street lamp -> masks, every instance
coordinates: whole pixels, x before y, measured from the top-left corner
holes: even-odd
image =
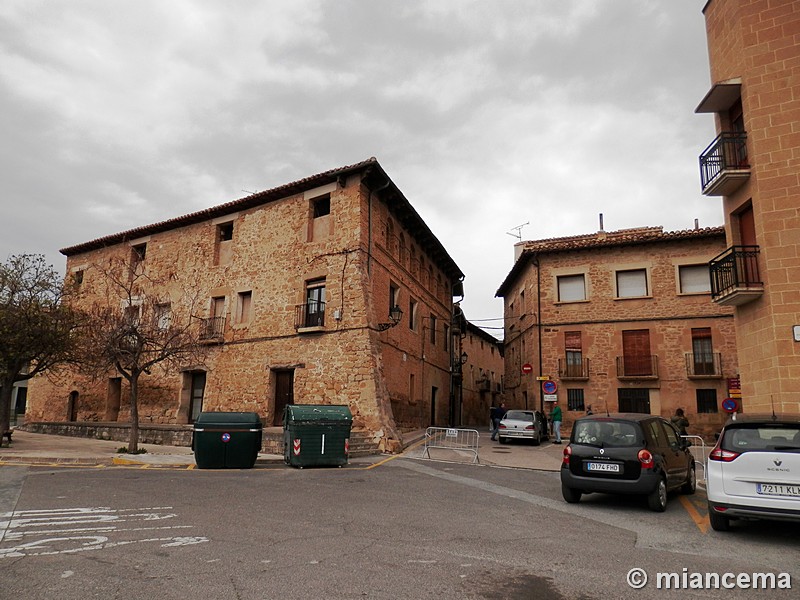
[[[378,323],[378,331],[384,331],[390,328],[395,326],[399,323],[402,318],[403,312],[399,305],[395,305],[391,307],[388,316],[391,322],[385,323]]]

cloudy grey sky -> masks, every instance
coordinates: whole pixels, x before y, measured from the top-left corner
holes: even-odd
[[[42,253],[61,271],[66,263],[59,248],[195,211],[375,155],[466,274],[464,308],[468,318],[483,326],[501,326],[502,303],[493,296],[513,263],[513,228],[523,224],[522,239],[537,239],[595,232],[602,212],[606,230],[662,225],[667,231],[723,224],[720,200],[701,196],[697,156],[715,136],[712,117],[693,113],[710,84],[701,0],[303,0],[219,1],[4,0],[0,6],[0,223],[0,261],[18,253]]]

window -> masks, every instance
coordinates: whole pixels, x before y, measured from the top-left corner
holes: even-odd
[[[154,308],[154,319],[157,329],[162,330],[170,329],[171,321],[171,305],[167,302],[162,304],[157,304]]]
[[[84,271],[82,270],[78,270],[73,273],[73,283],[76,285],[80,285],[83,283],[84,277]]]
[[[692,336],[692,341],[693,375],[715,375],[715,370],[714,357],[712,345],[711,328],[692,328],[691,332]]]
[[[320,327],[324,326],[325,303],[325,279],[321,278],[307,282],[306,287],[306,294],[305,327]]]
[[[633,270],[617,271],[616,275],[617,285],[617,298],[623,298],[644,297],[648,296],[647,273],[645,269],[637,269]]]
[[[393,284],[390,284],[389,293],[389,313],[391,310],[394,306],[399,306],[399,288]]]
[[[224,318],[225,312],[225,296],[221,297],[213,297],[211,300],[211,313],[212,317],[217,318]]]
[[[409,299],[409,328],[413,331],[417,331],[418,327],[417,321],[418,319],[417,315],[418,309],[418,303],[413,299]]]
[[[684,294],[703,293],[710,293],[711,289],[709,268],[707,264],[702,265],[685,265],[679,266],[679,285],[680,293]]]
[[[431,326],[430,324],[430,343],[435,346],[436,343],[436,332],[437,320],[436,316],[432,315],[430,317]]]
[[[394,225],[392,219],[388,219],[386,225],[386,231],[385,235],[386,239],[386,248],[389,253],[392,254],[394,253]]]
[[[131,246],[131,266],[135,268],[137,266],[145,260],[146,254],[146,243],[139,244]]]
[[[620,412],[638,413],[650,414],[650,402],[648,389],[626,388],[622,389],[618,389],[618,403]]]
[[[312,202],[313,218],[319,218],[330,214],[330,195],[328,194],[318,198],[313,199]]]
[[[567,389],[567,409],[571,411],[585,411],[584,400],[584,389]]]
[[[558,302],[569,302],[582,301],[586,300],[585,277],[584,273],[576,275],[562,276],[557,277],[558,293]]]
[[[141,306],[137,304],[135,305],[129,305],[124,307],[124,314],[125,322],[130,325],[134,327],[138,326],[140,318],[141,310]]]
[[[449,335],[450,327],[447,325],[444,326],[443,347],[446,352],[449,348],[448,343],[449,345]]]
[[[696,389],[696,397],[697,413],[718,413],[717,394],[717,389]]]
[[[623,369],[621,375],[626,376],[650,376],[654,375],[653,361],[650,351],[650,347],[649,330],[626,330],[622,332],[623,342]]]
[[[228,241],[232,240],[233,236],[233,222],[228,222],[217,225],[217,237],[219,241]]]
[[[252,315],[252,291],[246,291],[238,293],[237,312],[237,323],[247,323],[251,321]]]
[[[566,369],[563,376],[570,377],[584,377],[583,364],[582,349],[581,332],[574,332],[565,332],[564,336],[565,340]]]

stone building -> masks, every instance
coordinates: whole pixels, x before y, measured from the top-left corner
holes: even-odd
[[[460,355],[460,326],[452,326],[453,296],[463,297],[461,270],[374,157],[361,163],[328,171],[198,212],[89,241],[61,250],[67,258],[67,273],[81,283],[84,305],[104,295],[103,283],[97,268],[115,257],[130,257],[154,281],[175,281],[173,286],[158,290],[176,309],[192,289],[200,299],[198,331],[209,352],[203,364],[187,364],[176,371],[154,373],[141,379],[139,411],[144,441],[148,441],[147,427],[185,431],[200,411],[256,411],[267,427],[280,425],[285,404],[348,404],[354,416],[354,430],[362,433],[376,449],[395,450],[404,430],[449,423],[452,354]],[[26,422],[128,423],[127,382],[111,371],[104,381],[94,382],[70,372],[56,379],[38,378],[30,383]]]
[[[467,322],[465,335],[462,341],[462,347],[464,354],[462,370],[463,374],[460,425],[472,427],[489,427],[489,407],[498,405],[503,401],[504,361],[503,344],[493,336],[472,323]]]
[[[505,393],[510,407],[543,409],[549,414],[551,406],[544,399],[538,377],[551,379],[567,425],[590,407],[596,412],[641,412],[671,416],[677,408],[684,408],[692,425],[690,433],[708,434],[719,428],[725,418],[719,406],[738,376],[732,309],[711,303],[708,261],[725,248],[724,230],[720,227],[671,232],[651,227],[517,243],[518,259],[496,294],[504,299],[505,335]]]
[[[800,204],[800,3],[783,0],[709,0],[704,7],[712,85],[696,112],[714,114],[718,135],[700,155],[702,193],[722,198],[727,248],[711,261],[712,297],[717,304],[734,308],[742,391],[741,409],[745,412],[800,412]]]

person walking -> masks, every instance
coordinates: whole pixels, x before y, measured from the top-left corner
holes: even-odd
[[[506,413],[507,411],[505,403],[501,402],[500,406],[492,406],[490,409],[490,416],[492,425],[491,436],[490,440],[495,441],[499,430],[499,426],[500,422]]]
[[[561,436],[562,412],[560,407],[556,400],[553,404],[551,411],[551,418],[553,433],[555,440],[552,442],[555,444],[562,444]]]

